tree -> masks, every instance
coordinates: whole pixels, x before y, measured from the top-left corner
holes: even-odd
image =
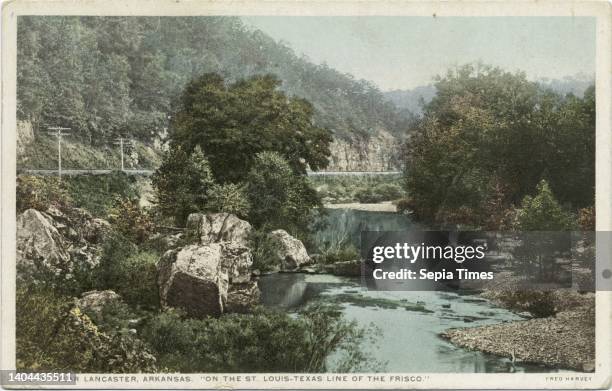
[[[469,217],[476,226],[489,225],[491,221],[485,212],[493,201],[509,205],[517,204],[537,185],[541,178],[547,178],[552,189],[562,202],[577,207],[593,205],[594,198],[594,119],[591,115],[595,105],[590,90],[581,98],[560,95],[527,80],[523,73],[509,73],[497,68],[480,65],[467,65],[448,72],[447,76],[438,78],[436,84],[437,94],[424,108],[424,114],[411,131],[405,150],[405,186],[417,216],[431,223],[455,222]],[[504,191],[502,199],[495,201],[491,191]]]
[[[538,185],[536,189],[537,191],[536,195],[532,197],[528,195],[522,201],[521,206],[517,214],[516,223],[516,228],[525,231],[566,231],[573,228],[572,217],[569,213],[565,212],[554,196],[547,182],[543,179]]]
[[[152,176],[152,182],[156,196],[156,206],[162,216],[169,217],[179,226],[184,226],[190,213],[205,210],[209,199],[209,191],[214,184],[210,165],[199,147],[194,148],[193,152],[189,153],[180,146],[173,146],[165,155],[161,165]]]
[[[283,228],[295,235],[302,235],[306,233],[312,217],[312,210],[322,206],[316,191],[312,188],[304,176],[295,176],[289,164],[280,154],[273,152],[262,152],[255,157],[253,165],[246,178],[248,196],[251,206],[251,211],[249,215],[249,221],[257,227],[266,226],[271,229]]]
[[[209,195],[208,209],[212,211],[230,213],[242,218],[247,218],[250,209],[250,205],[244,186],[234,184],[230,184],[220,185],[216,184],[212,188]]]
[[[326,167],[330,153],[329,146],[332,140],[330,132],[312,124],[314,110],[311,104],[304,100],[287,96],[277,89],[281,82],[272,75],[256,76],[227,85],[224,79],[216,74],[206,74],[188,83],[181,98],[180,107],[171,125],[170,138],[173,144],[180,145],[189,152],[199,145],[208,158],[215,177],[220,183],[241,181],[253,164],[257,154],[264,151],[275,151],[285,158],[294,172],[305,174],[307,166],[314,170]]]
[[[559,255],[570,251],[570,241],[569,230],[573,228],[572,216],[563,210],[554,196],[547,182],[543,179],[537,186],[537,194],[533,197],[528,195],[524,198],[516,217],[515,228],[519,230],[522,241],[521,246],[515,250],[515,254],[522,263],[521,267],[528,276],[534,276],[541,280],[553,280],[558,277],[558,265],[556,259]]]

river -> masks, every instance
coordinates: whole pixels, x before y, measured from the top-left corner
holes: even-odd
[[[448,328],[477,326],[519,320],[519,316],[507,310],[497,307],[476,295],[462,295],[452,292],[428,291],[372,291],[362,287],[359,279],[319,274],[277,273],[261,277],[259,282],[263,305],[292,312],[309,303],[319,301],[340,304],[347,320],[354,320],[362,327],[375,326],[380,331],[378,336],[363,348],[373,360],[384,363],[384,371],[409,373],[422,372],[446,373],[461,372],[553,372],[557,370],[536,365],[513,365],[508,357],[500,357],[459,348],[439,337],[439,333]],[[328,227],[318,233],[317,239],[320,243],[345,239],[358,245],[360,230],[403,230],[417,228],[408,217],[393,213],[359,211],[334,209],[327,215]]]

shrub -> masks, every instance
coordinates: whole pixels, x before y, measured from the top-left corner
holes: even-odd
[[[367,188],[362,188],[356,191],[355,196],[356,199],[361,203],[377,203],[382,201],[383,199],[380,194],[377,194],[372,188],[366,187]]]
[[[570,240],[568,235],[563,233],[573,227],[571,215],[563,210],[553,195],[546,181],[542,180],[537,187],[537,193],[534,197],[528,196],[524,198],[520,208],[517,212],[514,227],[523,232],[522,243],[514,252],[515,257],[520,261],[523,271],[529,275],[543,281],[556,281],[559,276],[559,266],[556,260],[559,253],[569,251],[568,244]],[[537,231],[531,233],[526,231]]]
[[[551,231],[568,230],[572,228],[571,215],[564,211],[554,196],[547,182],[543,180],[537,185],[537,194],[533,197],[526,195],[522,202],[521,207],[517,214],[516,223],[517,228],[523,231]]]
[[[190,153],[179,146],[173,146],[165,155],[161,165],[152,176],[152,184],[155,190],[156,198],[156,206],[161,215],[172,218],[177,225],[184,226],[187,218],[190,213],[206,210],[209,192],[214,183],[210,165],[199,147],[197,147]]]
[[[340,262],[351,261],[355,260],[360,259],[360,255],[358,250],[353,246],[348,246],[340,249],[331,250],[325,251],[321,254],[320,258],[320,263],[325,264],[331,264]]]
[[[217,212],[221,212],[232,213],[239,217],[244,218],[248,217],[250,206],[244,186],[229,183],[222,185],[213,185],[209,194],[208,209]]]
[[[256,156],[254,164],[247,176],[247,190],[251,208],[249,215],[249,221],[257,227],[266,226],[271,229],[283,228],[292,234],[303,238],[308,231],[308,227],[313,218],[313,209],[322,207],[321,200],[306,177],[294,173],[288,163],[280,154],[273,152],[262,152]]]
[[[123,235],[113,230],[107,237],[102,247],[102,253],[99,264],[94,273],[93,279],[95,288],[100,290],[109,289],[113,289],[117,286],[116,282],[122,278],[121,265],[130,257],[138,253],[138,247]]]
[[[109,220],[116,230],[130,240],[138,244],[141,244],[148,240],[149,236],[153,233],[154,228],[154,224],[149,214],[140,207],[137,199],[122,198],[115,196],[114,204],[109,213]]]
[[[595,231],[595,225],[596,221],[595,216],[595,209],[592,205],[591,207],[579,209],[578,214],[578,224],[581,230],[586,231]]]
[[[275,262],[277,262],[276,252],[278,251],[278,242],[270,238],[267,231],[265,229],[256,229],[252,230],[249,238],[252,250],[253,262],[253,268],[264,272],[276,270],[281,266]]]
[[[21,370],[117,373],[152,372],[156,371],[155,360],[141,341],[130,336],[120,333],[109,335],[101,331],[91,320],[76,307],[73,299],[56,294],[53,290],[41,287],[18,285],[17,291],[16,332],[17,358],[17,368]]]
[[[549,291],[523,290],[519,290],[508,292],[501,296],[501,299],[506,306],[514,310],[530,312],[533,316],[541,318],[555,315],[557,311],[555,304],[555,300],[553,292]]]
[[[62,182],[73,201],[74,206],[86,209],[96,217],[106,218],[109,212],[113,206],[117,197],[128,199],[135,199],[139,198],[139,194],[136,183],[136,178],[120,171],[115,171],[107,175],[82,175],[63,178]]]
[[[156,309],[159,305],[157,282],[157,270],[156,266],[159,256],[156,252],[148,251],[139,251],[138,247],[117,232],[113,232],[104,244],[100,263],[97,268],[92,271],[92,289],[104,290],[109,289],[113,290],[122,296],[126,302],[134,306],[149,309]]]
[[[314,305],[298,313],[297,317],[282,312],[260,309],[251,314],[229,314],[216,319],[183,319],[176,312],[167,312],[150,319],[143,329],[142,334],[156,352],[160,365],[168,370],[192,373],[201,372],[312,372],[319,373],[329,371],[327,359],[332,353],[341,357],[333,370],[345,371],[358,370],[367,360],[360,347],[366,335],[366,330],[357,327],[355,322],[347,322],[335,306]]]
[[[371,185],[358,189],[355,193],[355,198],[361,203],[377,203],[385,201],[390,201],[398,199],[402,197],[404,193],[401,187],[395,183],[382,183],[375,185]]]
[[[148,309],[157,309],[159,306],[159,296],[157,282],[157,263],[159,256],[157,253],[142,251],[130,256],[118,265],[118,278],[115,282],[114,287],[119,294],[123,297],[126,302],[132,305]]]
[[[16,200],[16,207],[18,214],[30,208],[45,211],[51,206],[62,207],[71,203],[71,198],[67,191],[57,177],[40,177],[25,175],[20,175],[17,177]]]

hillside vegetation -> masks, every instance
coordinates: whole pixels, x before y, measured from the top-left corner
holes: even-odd
[[[147,141],[164,132],[173,113],[176,99],[188,82],[206,73],[218,73],[229,83],[255,75],[274,74],[281,82],[280,88],[289,95],[308,100],[315,108],[315,125],[332,130],[336,138],[347,140],[363,140],[382,130],[397,134],[402,125],[395,108],[373,84],[339,72],[324,65],[316,65],[297,55],[288,47],[275,41],[260,31],[247,28],[237,17],[90,17],[54,16],[36,17],[20,16],[18,23],[18,119],[32,122],[35,132],[39,133],[49,126],[58,125],[71,127],[76,138],[93,145],[107,145],[114,137],[125,136]]]

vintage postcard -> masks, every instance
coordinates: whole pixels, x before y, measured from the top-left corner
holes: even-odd
[[[51,1],[17,0],[2,3],[1,252],[0,380],[3,388],[154,389],[609,389],[612,381],[612,134],[611,130],[612,12],[608,2],[318,1]]]

